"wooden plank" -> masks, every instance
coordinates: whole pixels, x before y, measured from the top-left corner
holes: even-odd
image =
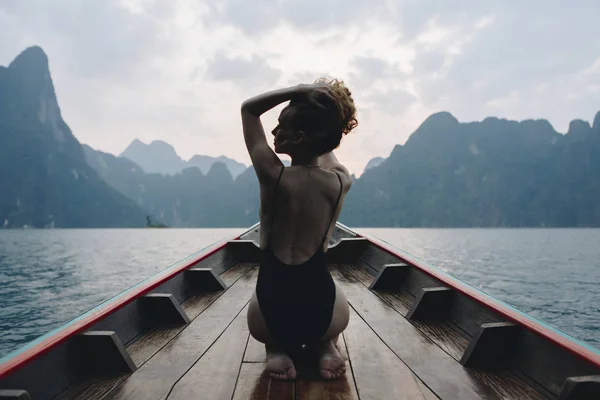
[[[262,253],[259,244],[253,240],[245,239],[247,240],[232,240],[227,243],[227,250],[235,257],[238,262],[250,262],[257,263],[261,261]]]
[[[473,379],[477,380],[493,391],[498,398],[516,400],[536,400],[554,398],[544,391],[539,391],[533,387],[511,371],[488,371],[477,369],[473,369],[467,368]]]
[[[427,337],[428,337],[455,360],[460,361],[469,344],[466,333],[448,321],[418,321],[410,320],[412,324]],[[480,370],[468,370],[471,375],[495,392],[499,398],[508,399],[538,399],[542,397],[537,391],[510,371],[492,373]],[[406,315],[412,303],[412,296],[402,289],[400,292],[376,291],[377,295],[388,303],[402,315]],[[346,269],[366,287],[372,279],[365,271],[358,269]]]
[[[353,308],[399,358],[440,398],[480,399],[483,395],[493,399],[499,397],[480,382],[474,380],[467,370],[466,370],[409,322],[399,315],[394,309],[350,275],[341,274],[342,269],[335,269],[333,274],[337,282],[341,287]],[[355,363],[349,336],[347,334],[351,360]],[[360,372],[356,371],[356,376],[361,398],[359,378]]]
[[[370,290],[400,290],[403,282],[409,271],[412,267],[404,263],[398,263],[394,264],[385,264],[376,276],[368,286]]]
[[[212,268],[194,267],[185,271],[186,278],[197,293],[210,292],[214,291],[225,290],[227,286],[214,271]]]
[[[108,393],[119,385],[129,374],[119,374],[117,375],[90,378],[70,386],[56,397],[52,400],[78,400],[82,399],[89,400],[100,400],[105,398]]]
[[[123,344],[128,345],[148,336],[152,336],[155,331],[163,332],[165,330],[161,327],[157,327],[156,311],[143,306],[143,300],[138,298],[94,324],[90,330],[107,331],[111,330],[115,331]],[[193,309],[201,296],[197,290],[195,291],[186,289],[185,299],[182,304],[185,312],[191,319],[198,315]],[[243,265],[236,265],[225,272],[222,276],[222,280],[227,282],[227,284],[233,284],[241,275],[245,269]],[[179,285],[183,285],[183,281],[178,277],[181,281]],[[179,305],[177,299],[175,307]],[[179,295],[182,300],[184,295]],[[158,337],[163,337],[161,332]],[[137,361],[135,365],[140,365]],[[153,293],[157,293],[156,289]]]
[[[335,245],[328,248],[326,255],[327,261],[329,264],[334,263],[353,263],[357,261],[365,250],[366,248],[370,246],[370,242],[367,239],[358,237],[354,237],[350,238],[343,238]]]
[[[221,275],[239,262],[234,256],[227,248],[226,244],[223,249],[213,254],[199,262],[189,267],[200,268],[209,268],[213,270],[217,275]]]
[[[350,321],[348,327],[344,332],[355,380],[358,390],[358,394],[362,400],[371,399],[422,399],[426,398],[416,381],[418,380],[408,367],[378,338],[376,334],[362,319],[355,311],[351,309]]]
[[[362,270],[363,270],[370,275],[371,282],[378,274],[380,269],[374,269],[361,258],[356,262],[353,264],[349,264],[351,265]]]
[[[219,277],[227,287],[233,285],[246,271],[248,269],[254,266],[254,264],[246,263],[238,263],[224,272],[219,275]],[[213,271],[217,272],[213,267]]]
[[[439,400],[439,397],[434,394],[423,382],[423,381],[418,378],[416,378],[417,385],[418,385],[421,391],[421,392],[426,400]]]
[[[160,326],[184,325],[189,323],[190,319],[173,295],[169,293],[150,293],[139,298],[140,305],[144,313],[148,315],[152,315],[153,323]]]
[[[398,312],[405,318],[414,303],[415,298],[403,290],[398,292],[386,291],[377,291],[377,295],[382,299],[389,303]],[[410,321],[416,323],[420,321]]]
[[[152,320],[151,316],[143,312],[140,306],[139,298],[132,301],[121,308],[108,315],[91,326],[90,331],[114,331],[120,339],[122,343],[126,345],[132,341],[141,334],[151,328],[152,324]]]
[[[315,364],[308,367],[298,366],[298,377],[296,381],[297,392],[296,397],[297,400],[316,400],[320,399],[327,400],[333,399],[338,400],[358,400],[359,398],[357,393],[352,371],[347,362],[347,370],[344,376],[338,379],[326,381],[320,377],[318,369]],[[338,347],[345,360],[348,361],[348,356],[345,339],[341,334],[338,343]]]
[[[152,329],[128,345],[127,350],[135,364],[139,368],[170,341],[174,337],[185,328],[185,324],[181,326]],[[70,387],[57,398],[61,400],[78,399],[102,399],[109,392],[119,385],[129,374],[125,374],[114,377],[107,377],[104,379],[93,378],[87,379]],[[182,306],[192,320],[196,317],[221,295],[222,292],[214,292],[192,297],[182,304]]]
[[[127,349],[135,363],[139,367],[170,341],[174,337],[186,327],[180,326],[178,327],[156,328],[148,332],[131,344]],[[180,305],[192,321],[215,301],[223,292],[216,291],[193,296]],[[248,266],[242,265],[238,265],[225,272],[221,277],[228,287],[232,285],[247,271]]]
[[[157,328],[148,332],[130,345],[127,349],[135,363],[139,367],[164,346],[174,337],[185,328],[183,326],[172,328]],[[216,300],[223,292],[221,291],[216,291],[193,296],[187,299],[181,306],[184,310],[191,320],[193,320]],[[234,284],[242,275],[248,271],[248,265],[242,264],[238,264],[228,270],[220,276],[222,280],[228,287]]]
[[[364,263],[373,273],[375,277],[385,264],[392,264],[404,262],[400,258],[389,253],[372,244],[370,244],[363,252],[358,261]]]
[[[89,331],[73,337],[72,347],[73,366],[80,372],[81,376],[97,376],[108,375],[122,372],[126,373],[135,371],[137,367],[114,331]]]
[[[421,294],[423,289],[427,288],[446,287],[443,283],[437,279],[432,277],[429,275],[418,269],[413,267],[408,269],[405,279],[402,282],[402,288],[416,298],[418,298]]]
[[[447,316],[448,320],[465,332],[469,339],[477,335],[480,329],[481,325],[489,323],[504,322],[508,322],[504,317],[489,308],[456,291],[451,306],[448,311]]]
[[[149,292],[154,293],[170,293],[174,295],[180,305],[190,297],[200,293],[198,288],[194,284],[199,282],[194,281],[190,281],[188,271],[191,269],[201,269],[211,270],[211,273],[218,277],[219,275],[237,264],[235,257],[227,250],[226,245],[223,248],[195,264],[193,264],[173,277],[154,288]],[[223,288],[217,288],[214,290],[220,290]],[[200,290],[203,290],[201,285]]]
[[[174,327],[158,328],[149,331],[129,346],[128,345],[127,349],[132,359],[138,368],[140,367],[163,347],[174,337],[186,327],[184,326],[178,326]]]
[[[452,289],[445,287],[433,287],[429,288],[423,288],[415,300],[411,308],[405,318],[416,320],[437,319],[444,318],[451,305],[454,293]]]
[[[460,360],[468,346],[469,342],[465,334],[452,324],[447,321],[425,321],[411,320],[410,322],[422,332],[426,336],[433,340],[436,344],[455,359]],[[375,293],[392,306],[398,312],[403,316],[406,316],[414,303],[414,299],[409,293],[404,290],[397,291],[379,290]],[[365,272],[358,269],[354,269],[349,271],[352,275],[358,279],[365,285],[369,283],[370,279]]]
[[[260,363],[242,363],[237,383],[233,397],[233,400],[294,400],[295,381],[286,381],[271,379],[269,373],[264,370],[264,364]]]
[[[0,379],[0,389],[13,389],[26,390],[33,399],[43,399],[52,398],[68,387],[71,383],[80,379],[79,372],[73,368],[72,360],[71,345],[71,340],[67,340],[53,348],[39,357],[24,365],[8,375]]]
[[[248,302],[256,284],[257,268],[252,268],[230,288],[226,291],[206,310],[202,313],[177,336],[167,344],[164,348],[133,374],[126,379],[118,388],[108,395],[113,399],[164,399],[177,381],[204,353],[225,329]]]
[[[265,345],[257,340],[250,336],[248,342],[244,356],[243,361],[251,363],[262,363],[266,362],[266,354]]]
[[[411,321],[415,327],[421,331],[424,335],[428,337],[443,350],[453,358],[458,361],[460,360],[467,348],[469,343],[467,339],[462,336],[454,327],[445,321]]]
[[[368,235],[363,235],[371,240],[374,246],[386,251],[411,264],[446,284],[470,299],[485,306],[503,317],[505,321],[510,321],[518,324],[527,330],[542,338],[565,353],[569,353],[577,359],[600,369],[600,354],[593,349],[561,333],[554,329],[550,329],[546,326],[530,316],[513,308],[502,302],[436,268],[431,267],[407,253],[398,250],[383,241]],[[562,358],[568,359],[573,358],[566,354]]]
[[[26,390],[0,390],[0,400],[31,400],[30,396]]]
[[[581,376],[600,375],[600,369],[596,366],[572,353],[565,352],[564,349],[559,347],[538,335],[530,331],[524,329],[519,336],[518,346],[515,352],[515,364],[522,373],[552,393],[552,395],[558,397],[567,378],[575,376]]]
[[[186,327],[178,326],[167,328],[156,328],[152,329],[127,345],[127,350],[135,364],[139,368],[163,347],[174,337]],[[61,400],[80,399],[99,400],[121,383],[129,374],[123,374],[118,376],[101,378],[90,378],[71,386],[57,398]],[[217,291],[193,296],[181,305],[192,321],[224,292]],[[230,288],[249,268],[249,264],[238,264],[223,273],[220,277]]]
[[[478,368],[490,370],[506,369],[512,360],[518,339],[517,336],[521,329],[520,327],[512,323],[505,322],[495,323],[483,324],[478,333],[471,341],[467,349],[461,359],[461,364],[467,367]]]
[[[595,400],[600,399],[600,376],[594,376],[572,377],[567,378],[559,396],[559,400]]]
[[[191,369],[177,382],[169,396],[169,400],[182,400],[204,398],[213,400],[230,400],[233,395],[249,335],[246,316],[247,309],[243,309],[219,338]]]

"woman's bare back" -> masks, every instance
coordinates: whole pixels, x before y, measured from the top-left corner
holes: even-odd
[[[270,236],[272,251],[283,263],[291,265],[303,263],[315,254],[326,235],[328,239],[341,210],[346,190],[342,190],[342,195],[337,209],[333,211],[340,193],[340,180],[336,172],[326,170],[316,167],[297,166],[285,167],[275,194],[276,181],[260,185],[261,199],[261,248],[266,248]],[[327,239],[322,250],[327,251]],[[330,230],[326,231],[331,219]],[[268,235],[272,225],[272,234]]]

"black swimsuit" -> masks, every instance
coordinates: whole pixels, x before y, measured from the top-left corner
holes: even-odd
[[[256,290],[258,302],[270,333],[277,344],[291,351],[297,349],[302,345],[316,343],[326,332],[331,322],[336,295],[335,285],[326,263],[325,254],[323,250],[329,229],[332,222],[342,194],[342,184],[339,174],[340,188],[338,198],[321,244],[315,254],[309,259],[301,264],[295,265],[289,265],[280,261],[273,252],[271,245],[271,234],[273,226],[274,209],[278,186],[283,172],[283,167],[275,186],[269,236],[267,247],[263,250]]]

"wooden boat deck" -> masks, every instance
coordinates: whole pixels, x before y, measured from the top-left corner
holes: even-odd
[[[237,399],[392,399],[483,398],[537,399],[546,397],[511,373],[487,375],[480,371],[463,368],[459,361],[469,343],[446,323],[410,321],[405,318],[412,301],[408,296],[391,292],[375,293],[367,288],[374,278],[356,265],[336,265],[331,268],[335,280],[344,290],[351,306],[350,324],[341,337],[340,346],[348,362],[348,372],[344,378],[332,381],[321,380],[314,365],[298,364],[298,379],[285,382],[272,379],[264,371],[265,355],[264,346],[249,335],[246,320],[246,308],[256,283],[258,268],[252,264],[238,264],[220,276],[229,287],[226,291],[209,293],[193,297],[181,305],[192,322],[184,326],[153,329],[125,347],[138,369],[133,373],[125,373],[102,379],[88,379],[60,394],[58,399]]]
[[[430,266],[375,239],[363,237],[338,224],[327,255],[332,275],[343,290],[351,306],[350,322],[340,339],[340,347],[348,362],[346,377],[332,381],[323,381],[318,374],[315,360],[295,360],[299,376],[293,381],[272,380],[265,371],[265,348],[248,334],[246,308],[255,288],[261,254],[257,244],[258,225],[232,240],[222,241],[179,262],[26,346],[0,362],[0,400],[55,399],[118,400],[213,399],[529,399],[594,400],[600,399],[600,353],[503,303]]]

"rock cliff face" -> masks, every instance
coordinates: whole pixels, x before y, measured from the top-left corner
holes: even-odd
[[[586,121],[576,120],[571,123],[567,134],[561,135],[545,120],[512,121],[490,117],[480,122],[460,123],[451,114],[444,112],[430,116],[411,136],[404,146],[396,146],[388,159],[379,166],[369,169],[355,183],[347,198],[341,218],[344,223],[353,226],[495,227],[600,226],[600,124],[600,111],[595,117],[592,126]]]
[[[7,67],[0,67],[0,187],[0,227],[79,227],[144,226],[145,214],[134,202],[106,184],[86,162],[82,148],[62,119],[48,65],[48,58],[40,47],[30,47],[23,52]]]

